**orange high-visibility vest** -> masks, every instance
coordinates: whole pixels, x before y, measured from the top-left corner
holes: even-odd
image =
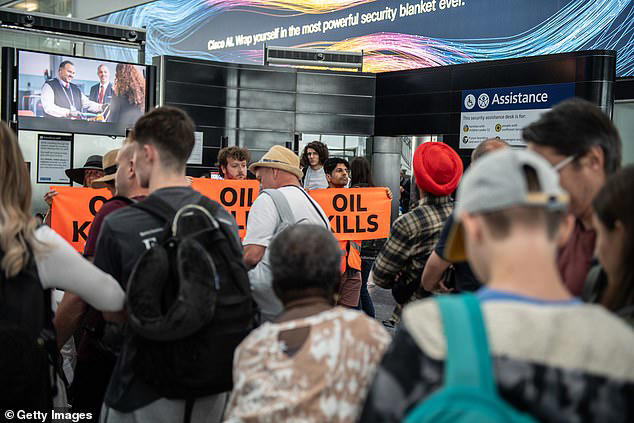
[[[340,247],[344,254],[342,258],[341,268],[342,274],[346,269],[348,267],[357,270],[361,270],[361,241],[339,241]]]

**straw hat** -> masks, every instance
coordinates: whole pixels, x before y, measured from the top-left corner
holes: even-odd
[[[87,158],[84,166],[80,168],[73,168],[65,170],[65,174],[74,182],[83,185],[84,181],[84,175],[86,170],[102,170],[102,155],[92,155]]]
[[[115,178],[115,174],[117,170],[116,158],[118,153],[119,149],[115,149],[108,152],[103,156],[103,166],[104,176],[100,178],[93,180],[91,184],[91,188],[103,188],[107,187],[107,182],[113,182]]]
[[[300,168],[300,164],[299,157],[294,152],[289,149],[279,145],[275,145],[269,149],[259,161],[250,165],[249,170],[254,173],[257,168],[260,167],[276,168],[290,173],[294,175],[299,179],[303,178],[303,174]]]

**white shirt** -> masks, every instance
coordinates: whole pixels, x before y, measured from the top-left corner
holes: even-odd
[[[52,88],[49,84],[45,83],[42,88],[41,96],[42,106],[46,114],[56,117],[67,117],[69,109],[62,107],[56,105],[54,101],[54,92]],[[81,105],[82,111],[85,107],[89,111],[96,113],[102,111],[102,106],[98,103],[92,101],[82,93],[81,96]],[[58,78],[56,78],[64,88],[67,84],[71,84],[63,81]]]
[[[304,188],[308,190],[320,189],[324,189],[329,187],[328,183],[323,166],[318,170],[314,170],[309,166],[306,173],[304,181]]]
[[[247,222],[247,231],[242,245],[257,245],[266,247],[263,257],[257,265],[249,271],[249,278],[253,296],[260,308],[262,318],[266,320],[273,320],[282,310],[282,305],[273,290],[269,259],[269,251],[268,247],[273,238],[280,219],[279,214],[271,197],[265,194],[259,194],[250,210]],[[276,189],[286,197],[293,215],[295,223],[317,224],[330,229],[327,216],[317,202],[310,197],[300,186],[287,186]]]
[[[276,227],[280,219],[276,208],[270,196],[265,194],[257,197],[250,210],[247,223],[247,230],[243,241],[243,245],[253,244],[268,247],[275,232]],[[310,223],[320,225],[330,229],[327,216],[319,204],[307,194],[304,190],[299,187],[293,186],[286,186],[278,189],[286,197],[295,218],[295,223]]]
[[[35,233],[36,239],[46,245],[34,249],[34,256],[41,284],[44,289],[57,288],[76,294],[96,309],[102,311],[118,311],[123,309],[125,294],[118,282],[111,276],[101,270],[85,259],[77,252],[59,235],[47,226],[40,226]]]

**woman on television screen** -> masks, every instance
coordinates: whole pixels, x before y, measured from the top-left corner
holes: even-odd
[[[114,93],[109,110],[105,113],[105,117],[108,122],[118,123],[128,127],[132,127],[138,118],[143,115],[145,108],[145,80],[142,74],[135,65],[119,63],[116,67],[114,83],[113,89]]]

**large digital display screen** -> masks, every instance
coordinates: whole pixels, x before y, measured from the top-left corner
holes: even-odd
[[[634,76],[634,0],[318,0],[158,0],[97,18],[105,23],[147,28],[146,57],[170,55],[238,63],[263,64],[263,44],[274,46],[321,48],[332,51],[364,51],[364,72],[380,72],[578,51],[603,49],[617,51],[617,76]],[[103,57],[132,61],[135,53],[101,47]]]
[[[45,131],[95,134],[102,135],[123,136],[126,132],[146,110],[146,66],[127,63],[98,60],[28,51],[18,50],[17,104],[19,129]]]

